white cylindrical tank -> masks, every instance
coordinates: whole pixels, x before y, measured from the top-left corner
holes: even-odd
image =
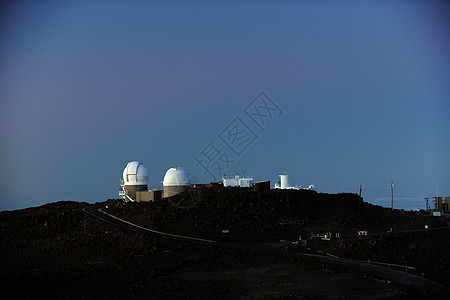
[[[279,175],[281,183],[280,184],[280,188],[283,189],[287,189],[289,186],[289,182],[288,175],[286,174],[281,174],[283,175]]]
[[[163,180],[164,197],[170,197],[177,194],[189,189],[191,182],[190,183],[191,175],[182,168],[178,167],[176,168],[170,168],[166,173]]]

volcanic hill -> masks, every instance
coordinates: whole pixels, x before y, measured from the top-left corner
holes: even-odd
[[[415,290],[394,284],[354,271],[333,266],[291,259],[274,257],[211,246],[199,245],[166,239],[150,234],[128,231],[99,220],[81,211],[90,204],[73,202],[58,202],[33,208],[0,212],[0,278],[2,294],[7,298],[148,298],[156,299],[179,298],[285,298],[290,297],[306,299],[326,298],[407,299],[424,297]],[[435,228],[449,226],[446,219],[419,215],[413,212],[393,211],[366,203],[356,194],[324,194],[311,191],[275,190],[259,192],[234,188],[228,189],[201,189],[189,191],[161,201],[140,203],[125,203],[120,200],[109,200],[102,203],[103,211],[145,227],[166,232],[227,242],[276,242],[282,240],[307,240],[307,246],[290,246],[292,251],[316,253],[320,250],[347,258],[376,260],[414,266],[417,274],[422,274],[449,287],[448,263],[449,229],[431,230]],[[311,234],[322,234],[328,232],[339,233],[343,238],[326,241],[310,238]],[[406,233],[400,231],[423,228],[426,223],[431,231]],[[356,235],[357,230],[367,231],[370,235],[361,237]]]

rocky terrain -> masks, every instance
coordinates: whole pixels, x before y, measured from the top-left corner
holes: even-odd
[[[410,299],[423,297],[417,291],[387,282],[353,271],[332,266],[283,258],[273,257],[210,246],[197,245],[164,239],[153,235],[133,232],[118,228],[96,219],[81,210],[90,204],[73,202],[58,202],[34,208],[0,212],[0,279],[3,298],[144,298],[161,299],[184,298],[223,298],[260,299],[289,298],[312,299],[321,298]],[[258,242],[297,238],[315,233],[332,231],[352,236],[358,228],[378,233],[392,227],[396,230],[422,227],[426,223],[431,227],[448,226],[448,220],[421,216],[411,213],[394,212],[362,202],[358,196],[351,194],[326,195],[308,191],[278,191],[256,192],[232,189],[216,190],[210,189],[185,193],[172,198],[152,203],[124,203],[119,200],[109,200],[104,203],[105,211],[153,229],[225,241],[245,241]],[[446,257],[443,249],[448,248],[448,232],[444,230],[445,240],[440,240],[440,231],[431,231],[416,235],[398,237],[373,235],[362,239],[352,237],[324,242],[308,240],[309,252],[319,248],[338,255],[364,259],[368,257],[416,266],[419,272],[426,270],[425,275],[448,285]],[[427,253],[433,253],[421,264],[414,264]],[[436,268],[424,269],[427,264]]]
[[[308,190],[275,190],[256,192],[249,189],[229,188],[217,190],[211,189],[200,189],[189,191],[161,201],[153,202],[127,203],[117,200],[109,200],[107,212],[152,229],[221,241],[240,242],[268,242],[283,239],[297,239],[301,235],[304,239],[314,235],[330,232],[335,236],[337,232],[342,237],[354,237],[359,230],[367,231],[369,236],[389,231],[422,230],[427,224],[430,229],[449,226],[449,219],[421,215],[416,212],[393,211],[389,209],[367,203],[356,194],[326,194]],[[222,230],[228,231],[225,235]]]
[[[388,263],[415,267],[406,271],[417,275],[426,277],[450,287],[450,255],[449,250],[450,232],[449,228],[444,230],[423,231],[421,232],[391,233],[383,235],[368,236],[357,237],[349,239],[336,239],[329,241],[325,241],[318,239],[312,240],[308,243],[308,247],[313,251],[318,250],[335,255],[342,258]],[[299,247],[291,247],[291,250],[305,252]],[[396,269],[406,270],[406,268],[398,267]]]

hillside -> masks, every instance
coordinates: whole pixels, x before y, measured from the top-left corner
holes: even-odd
[[[81,210],[88,203],[59,202],[22,210],[0,212],[0,274],[2,295],[7,299],[26,298],[142,298],[162,299],[173,298],[282,298],[289,297],[304,298],[331,298],[408,299],[422,297],[416,291],[349,270],[327,265],[261,255],[164,239],[157,236],[120,229],[96,219]],[[197,193],[188,202],[187,194],[153,203],[124,203],[118,200],[109,200],[104,203],[105,211],[152,228],[191,235],[225,240],[274,241],[284,238],[295,238],[301,232],[338,229],[342,232],[351,232],[356,228],[379,230],[398,217],[410,221],[391,223],[418,226],[415,221],[428,221],[417,215],[387,214],[384,209],[363,203],[359,206],[359,197],[349,194],[329,195],[306,191],[272,191],[258,193],[231,189],[222,191],[206,190]],[[223,229],[229,230],[229,234],[222,234]],[[373,214],[374,220],[368,219]]]
[[[313,254],[318,250],[345,258],[376,261],[417,267],[412,272],[418,275],[426,274],[427,278],[440,282],[450,287],[450,256],[448,252],[450,244],[449,219],[421,215],[415,212],[394,211],[367,203],[356,194],[327,194],[304,190],[273,190],[262,192],[255,192],[250,190],[229,188],[217,190],[203,189],[178,195],[169,199],[151,203],[125,203],[115,200],[108,201],[108,212],[143,226],[162,231],[228,242],[272,242],[282,240],[297,240],[301,235],[303,239],[309,239],[311,234],[320,235],[330,232],[334,238],[338,232],[341,238],[329,241],[309,240],[308,246]],[[356,236],[359,230],[367,231],[369,236]],[[301,247],[291,247],[293,251],[306,251]],[[425,225],[429,227],[429,231],[424,231]],[[411,232],[403,231],[418,230]]]
[[[234,241],[257,242],[276,241],[280,239],[298,239],[299,235],[307,238],[313,233],[339,232],[341,236],[348,235],[355,235],[357,230],[366,230],[370,233],[385,232],[391,228],[395,231],[410,229],[423,229],[426,223],[430,228],[444,226],[448,226],[448,221],[442,218],[425,217],[413,212],[394,211],[364,202],[358,195],[345,193],[339,194],[327,194],[306,190],[275,190],[255,192],[248,189],[228,188],[219,190],[209,189],[200,189],[192,191],[188,191],[170,198],[155,202],[127,203],[116,200],[108,200],[108,212],[147,227],[167,232],[171,232],[223,241]],[[228,234],[223,234],[221,230],[229,230]]]

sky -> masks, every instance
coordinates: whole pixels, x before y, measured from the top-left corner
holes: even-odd
[[[0,210],[14,210],[67,199],[92,203],[118,197],[119,180],[128,161],[139,160],[149,169],[149,187],[159,187],[167,168],[181,166],[204,183],[219,180],[222,174],[246,173],[257,181],[270,180],[273,185],[285,171],[292,185],[316,185],[318,191],[327,193],[358,192],[361,184],[364,200],[377,205],[391,206],[390,182],[394,181],[394,208],[425,208],[423,197],[450,196],[450,5],[444,1],[215,1],[48,1],[32,1],[3,1],[0,8],[0,177],[2,192]]]

